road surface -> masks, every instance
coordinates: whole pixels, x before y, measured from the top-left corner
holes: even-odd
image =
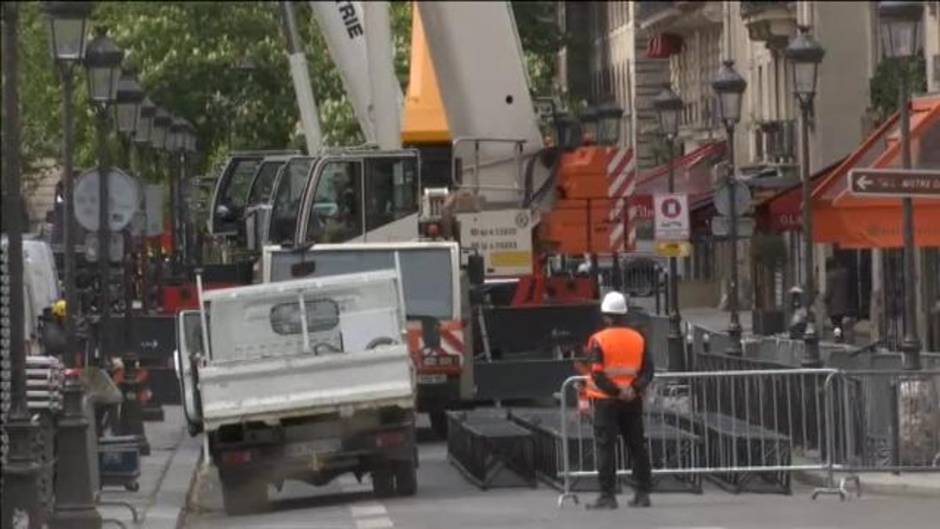
[[[420,445],[419,493],[413,498],[375,499],[367,477],[360,485],[350,477],[320,488],[288,482],[279,493],[270,488],[271,508],[267,513],[230,518],[224,514],[216,470],[211,468],[200,483],[196,511],[188,515],[185,526],[189,529],[369,529],[510,528],[517,529],[589,527],[595,529],[836,529],[935,528],[940,515],[940,499],[930,498],[868,495],[842,502],[831,495],[812,502],[809,497],[810,488],[795,484],[792,496],[765,494],[732,494],[708,486],[702,495],[678,493],[653,495],[653,508],[640,510],[625,507],[627,496],[620,495],[621,508],[615,511],[587,513],[581,505],[568,504],[560,510],[556,504],[558,491],[541,484],[535,490],[526,488],[481,490],[470,484],[447,461],[445,444],[434,442]],[[593,493],[581,494],[581,504],[593,498]]]

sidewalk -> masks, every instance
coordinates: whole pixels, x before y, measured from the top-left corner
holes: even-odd
[[[136,509],[139,517],[135,525],[128,508],[102,504],[98,508],[103,519],[119,520],[128,527],[144,529],[175,529],[181,519],[201,456],[201,437],[191,438],[186,431],[185,421],[180,406],[164,406],[165,420],[161,422],[144,422],[145,429],[151,448],[151,456],[141,457],[141,474],[138,482],[140,487],[137,492],[129,492],[119,488],[110,487],[101,491],[99,501],[104,503],[120,501],[129,503]]]
[[[940,475],[936,473],[902,473],[897,475],[885,472],[858,473],[861,484],[861,495],[915,496],[922,497],[940,498]],[[794,479],[805,484],[817,487],[823,487],[827,485],[827,473],[823,471],[799,471],[794,473]],[[848,482],[845,489],[854,497],[858,492],[855,483]],[[792,462],[797,465],[815,463],[811,460],[794,457]],[[839,486],[840,482],[847,474],[840,472],[835,472],[835,486]]]

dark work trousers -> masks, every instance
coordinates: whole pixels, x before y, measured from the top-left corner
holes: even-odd
[[[633,477],[636,483],[638,491],[649,492],[651,487],[651,467],[644,432],[642,405],[640,401],[628,402],[615,399],[596,399],[594,403],[594,433],[597,452],[596,457],[601,493],[605,495],[614,496],[616,486],[616,450],[618,434],[623,437],[632,465]]]

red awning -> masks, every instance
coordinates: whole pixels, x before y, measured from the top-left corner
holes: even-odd
[[[898,168],[900,148],[897,113],[870,136],[841,164],[827,174],[813,192],[812,205],[815,219],[813,237],[818,242],[836,243],[846,248],[895,248],[903,246],[901,201],[897,199],[860,197],[849,192],[847,182],[849,171],[855,168]],[[940,168],[937,154],[940,135],[940,95],[930,95],[912,100],[910,126],[911,148],[915,167],[935,169]],[[914,199],[915,242],[916,246],[940,246],[940,199]]]
[[[675,189],[677,193],[688,193],[690,198],[712,192],[711,169],[725,154],[726,142],[717,142],[703,145],[673,161]],[[668,189],[668,176],[670,164],[664,164],[639,174],[635,194],[646,194],[665,193]]]
[[[756,206],[755,214],[758,230],[764,232],[798,231],[802,229],[802,184],[798,183],[783,190],[767,198]],[[813,175],[811,182],[813,189],[821,183],[824,177],[845,160],[843,158]]]

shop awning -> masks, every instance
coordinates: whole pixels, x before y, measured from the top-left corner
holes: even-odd
[[[895,114],[872,134],[841,164],[826,175],[813,192],[812,204],[814,215],[814,239],[818,242],[835,243],[847,248],[895,248],[903,246],[901,199],[860,197],[849,192],[847,176],[850,170],[856,168],[896,168],[900,166],[899,116]],[[931,95],[917,98],[912,102],[910,132],[913,166],[917,168],[940,169],[940,95]],[[915,241],[916,246],[940,246],[940,199],[914,199]]]
[[[758,231],[777,233],[785,231],[798,231],[802,229],[802,183],[797,183],[767,198],[757,205],[755,209],[755,214]],[[845,158],[839,160],[812,176],[811,181],[813,189],[821,183],[827,175],[842,163]]]
[[[726,142],[715,142],[705,144],[682,156],[673,160],[671,164],[664,164],[641,173],[638,177],[637,185],[635,193],[639,195],[650,195],[667,192],[669,167],[673,165],[675,188],[676,192],[689,194],[691,198],[712,192],[712,185],[711,170],[717,161],[724,157]]]

